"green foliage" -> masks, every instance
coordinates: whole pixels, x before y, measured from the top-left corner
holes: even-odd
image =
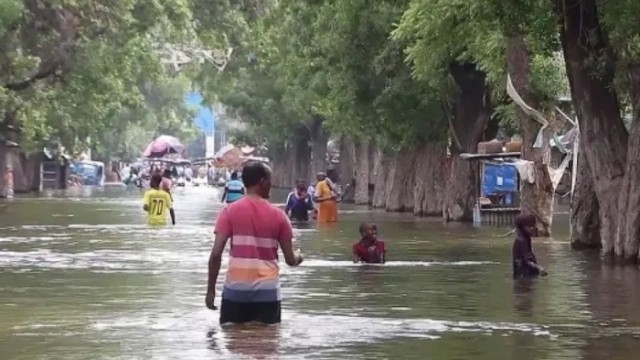
[[[153,83],[146,83],[142,85],[142,96],[141,103],[136,106],[121,107],[110,115],[108,127],[103,129],[90,137],[94,149],[102,156],[110,156],[130,161],[139,157],[149,143],[158,136],[164,134],[176,136],[186,145],[200,134],[194,125],[192,120],[195,115],[195,109],[189,107],[184,100],[184,96],[190,89],[190,80],[184,77],[177,78],[162,78]]]
[[[13,121],[19,126],[21,145],[26,151],[40,148],[44,145],[61,146],[72,152],[82,151],[90,145],[99,152],[128,157],[137,156],[153,136],[165,133],[189,139],[196,135],[191,120],[193,113],[184,102],[184,96],[190,89],[190,81],[183,78],[169,79],[155,50],[159,44],[167,42],[183,42],[193,39],[195,28],[192,20],[193,4],[191,0],[122,0],[118,1],[96,0],[60,0],[47,2],[2,0],[0,19],[0,110],[13,115]]]
[[[412,66],[415,76],[438,86],[448,74],[449,64],[456,61],[474,63],[486,74],[496,99],[504,97],[507,71],[506,54],[506,41],[509,36],[524,36],[532,54],[530,88],[541,101],[542,111],[553,108],[558,96],[567,94],[568,88],[562,56],[558,52],[560,48],[555,21],[550,4],[537,1],[524,1],[512,0],[506,1],[492,0],[467,1],[463,0],[412,0],[393,34],[395,38],[409,43],[406,48],[407,60]],[[500,104],[504,121],[513,122],[513,111]]]
[[[524,35],[532,55],[530,87],[542,101],[543,111],[554,107],[556,95],[568,93],[551,4],[533,0],[382,0],[373,2],[366,0],[237,0],[119,0],[61,0],[42,2],[31,0],[0,0],[0,110],[13,114],[22,131],[22,145],[35,148],[45,143],[61,144],[72,150],[81,150],[90,143],[97,151],[130,158],[155,135],[165,133],[187,139],[196,135],[190,123],[191,113],[182,100],[193,84],[203,92],[208,103],[224,103],[229,113],[249,126],[233,134],[237,141],[279,149],[301,133],[313,117],[322,117],[325,127],[335,134],[372,138],[393,150],[409,148],[426,141],[447,141],[447,109],[457,91],[448,72],[453,62],[471,62],[486,73],[496,99],[503,98],[506,76],[506,41],[509,36]],[[170,78],[163,68],[154,50],[163,43],[181,43],[219,49],[232,46],[235,54],[222,73],[209,64],[189,67],[182,77]],[[621,50],[625,39],[634,39],[637,12],[631,0],[603,1],[608,25]],[[501,116],[507,120],[514,109],[500,104]],[[625,45],[630,59],[634,57],[633,43]],[[612,20],[622,15],[627,16],[617,24]]]
[[[300,126],[307,126],[313,115],[324,118],[324,126],[334,133],[374,138],[394,149],[406,148],[425,141],[444,141],[446,137],[446,120],[442,111],[443,94],[428,81],[417,80],[411,77],[411,70],[404,60],[402,43],[389,37],[407,2],[387,1],[371,2],[365,0],[321,2],[282,0],[258,18],[245,17],[250,30],[242,29],[245,47],[222,74],[209,73],[199,79],[209,98],[223,103],[234,110],[235,114],[251,126],[242,134],[236,134],[236,139],[251,140],[275,146],[284,144],[297,134]]]

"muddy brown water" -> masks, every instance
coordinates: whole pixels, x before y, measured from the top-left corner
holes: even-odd
[[[216,313],[205,309],[203,299],[214,218],[221,208],[217,189],[183,189],[175,191],[178,225],[160,230],[145,227],[139,191],[110,187],[103,190],[81,189],[0,203],[0,359],[293,359],[572,359],[638,359],[640,329],[640,277],[637,268],[619,268],[602,265],[595,255],[573,252],[568,248],[566,219],[558,219],[554,238],[534,241],[536,254],[552,275],[543,279],[514,283],[510,276],[510,238],[499,237],[506,230],[456,224],[444,225],[439,221],[342,206],[340,223],[335,227],[308,226],[295,229],[296,244],[307,257],[301,268],[283,267],[283,323],[277,327],[219,327]],[[360,221],[377,221],[381,235],[388,243],[390,262],[383,266],[363,266],[350,263],[350,245],[356,238]],[[275,193],[275,200],[284,200],[284,193]]]

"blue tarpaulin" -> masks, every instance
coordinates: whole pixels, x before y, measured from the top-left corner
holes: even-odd
[[[506,164],[494,164],[488,163],[484,165],[482,192],[482,196],[486,197],[486,196],[509,193],[514,193],[518,191],[518,173],[516,167],[512,164],[504,163]]]

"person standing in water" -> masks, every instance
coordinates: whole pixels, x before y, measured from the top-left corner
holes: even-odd
[[[256,322],[266,324],[281,323],[281,297],[278,258],[278,247],[281,247],[287,266],[299,266],[304,261],[299,252],[293,252],[293,232],[289,220],[284,212],[269,202],[271,183],[271,169],[260,161],[246,164],[242,173],[242,179],[247,191],[247,195],[222,209],[216,221],[215,230],[215,241],[209,259],[208,288],[205,300],[207,308],[214,310],[215,289],[222,259],[222,254],[229,239],[231,239],[230,256],[226,279],[223,289],[219,324]]]
[[[372,223],[371,224],[363,223],[360,226],[359,231],[362,239],[353,245],[353,259],[354,263],[386,263],[386,247],[384,241],[378,239],[377,234],[377,225]]]
[[[144,200],[143,209],[148,213],[147,223],[150,225],[158,226],[167,224],[167,214],[171,215],[172,224],[175,225],[175,218],[172,207],[173,206],[170,194],[165,191],[160,189],[162,179],[159,174],[156,174],[151,177],[150,184],[150,190],[147,190],[144,195]]]
[[[162,174],[162,176],[160,186],[161,190],[163,190],[168,193],[171,199],[171,200],[173,204],[173,198],[171,193],[171,189],[173,185],[172,178],[172,173],[170,169],[165,169]],[[172,207],[170,210],[170,215],[173,223],[175,226],[175,213]]]
[[[315,210],[312,198],[307,192],[306,183],[302,180],[298,180],[296,187],[287,197],[285,209],[285,213],[293,220],[300,221],[309,221],[309,211]]]
[[[537,260],[532,250],[532,237],[536,232],[535,226],[536,222],[535,216],[530,214],[520,214],[515,218],[516,232],[516,237],[514,241],[512,250],[513,270],[513,278],[529,278],[539,276],[546,276],[547,272],[537,262]]]
[[[228,204],[232,203],[240,199],[245,193],[245,187],[242,181],[240,181],[238,177],[238,173],[234,171],[230,176],[230,180],[225,184],[224,192],[222,196],[221,202],[225,202]]]
[[[338,221],[338,217],[337,196],[330,181],[327,177],[325,173],[319,173],[317,176],[317,183],[314,195],[314,199],[318,206],[318,212],[317,219],[318,223],[332,223]]]
[[[165,169],[162,174],[161,185],[161,189],[169,193],[171,192],[171,190],[173,183],[171,179],[172,179],[172,173],[170,169]]]
[[[193,171],[191,167],[192,166],[188,166],[184,169],[184,173],[185,181],[187,182],[191,182],[193,177]]]

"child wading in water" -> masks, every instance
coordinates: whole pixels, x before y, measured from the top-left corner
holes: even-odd
[[[307,188],[305,182],[298,179],[296,189],[289,194],[286,201],[285,213],[289,216],[291,220],[302,221],[309,221],[309,211],[314,210],[314,206],[312,196],[307,193]]]
[[[386,249],[384,241],[377,239],[377,228],[376,224],[372,224],[362,223],[359,229],[362,239],[353,245],[353,259],[354,263],[364,262],[365,263],[385,263],[386,259]]]
[[[150,184],[150,189],[145,192],[143,203],[143,209],[148,215],[147,221],[149,225],[167,225],[167,215],[169,214],[171,217],[172,224],[175,225],[175,216],[174,216],[172,200],[170,193],[160,189],[161,186],[162,178],[159,174],[155,174],[151,177]]]
[[[515,218],[516,232],[516,238],[514,241],[512,252],[513,264],[513,278],[529,278],[539,276],[546,276],[547,272],[538,264],[535,256],[532,250],[532,241],[531,237],[535,234],[535,227],[536,221],[535,216],[528,214],[520,214]]]

